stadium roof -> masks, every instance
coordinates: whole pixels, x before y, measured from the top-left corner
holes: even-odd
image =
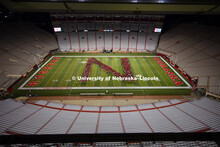
[[[49,12],[53,13],[58,12],[67,13],[72,12],[76,13],[85,12],[93,12],[97,13],[101,12],[112,13],[136,13],[138,12],[144,14],[220,14],[220,0],[119,0],[62,0],[1,0],[2,5],[3,5],[11,11],[28,12]]]

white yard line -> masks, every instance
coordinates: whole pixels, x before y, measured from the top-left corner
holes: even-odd
[[[49,79],[47,79],[46,83],[43,85],[47,85],[47,84],[54,76],[57,72],[56,70],[58,70],[56,69],[52,75],[51,75]],[[63,63],[60,63],[60,65],[58,65],[58,69],[59,68]],[[57,71],[60,72],[58,75],[59,77],[59,75],[62,71]],[[53,82],[52,87],[54,84]],[[63,60],[63,62],[64,62],[64,61]]]
[[[140,67],[136,60],[135,61],[139,69],[142,74],[143,75],[144,75],[141,69],[140,68]],[[152,82],[154,81],[151,81],[154,86],[156,85]],[[145,83],[148,85],[148,83],[146,81]],[[150,77],[147,72],[146,72],[149,77]],[[139,83],[141,85],[142,85],[140,81]],[[145,67],[143,68],[145,69]],[[147,70],[145,70],[145,71],[146,71]],[[152,71],[152,73],[153,73],[153,72]]]
[[[161,57],[159,58],[161,59],[174,71],[181,79],[182,80],[184,81],[186,85],[190,88],[192,88],[190,84],[176,71],[170,64],[168,64],[166,60]]]
[[[37,74],[39,70],[40,71],[51,59],[55,56],[53,56],[47,61],[39,68],[38,69],[35,73],[26,80],[18,89],[20,89],[24,87],[24,85],[28,84],[26,83],[29,82],[29,80],[33,78],[36,74],[36,72]]]
[[[66,64],[66,65],[63,69],[58,75],[57,77],[61,76],[60,75],[66,67],[68,65],[69,67],[69,64],[70,63]],[[58,84],[59,87],[67,73],[66,71],[64,75],[62,78],[63,79],[59,81],[61,82]],[[53,87],[54,82],[52,85]],[[67,69],[69,70],[70,68]],[[69,61],[68,59],[68,63]],[[52,76],[51,75],[51,77],[52,77]],[[48,81],[49,81],[49,80],[48,79]]]
[[[60,85],[65,77],[66,77],[66,74],[68,74],[68,71],[72,68],[68,68],[67,72],[65,74],[62,79],[58,86],[60,86]],[[76,64],[74,62],[74,58],[73,61],[69,66],[71,67],[73,63]],[[70,79],[68,77],[66,81],[68,80],[70,83],[71,80],[71,76]],[[65,85],[68,83],[67,81]],[[75,68],[74,67],[74,69],[75,69]]]
[[[57,55],[59,56],[54,56],[57,57],[159,57],[157,56],[61,56]]]
[[[171,87],[165,87],[158,86],[154,87],[41,87],[29,88],[25,87],[20,90],[63,90],[68,89],[66,90],[71,89],[97,89],[95,90],[100,89],[192,89],[189,87],[175,87],[169,86]]]
[[[80,70],[80,68],[84,67],[82,66],[80,66],[79,71],[78,69],[77,76]],[[76,80],[74,81],[73,82],[72,86],[75,84]],[[69,97],[71,92],[72,90],[72,88],[69,93],[68,92]],[[74,69],[75,70],[77,66],[77,64]],[[73,88],[75,87],[71,87]],[[79,62],[78,63],[79,65]],[[62,87],[61,86],[61,88],[62,88]]]
[[[158,70],[154,67],[156,66],[152,66],[158,74],[159,74],[162,80],[161,81],[163,80],[167,87],[167,85],[166,81],[163,77],[163,75],[162,77],[159,71],[158,73]],[[152,65],[155,63],[151,63],[151,61],[148,62]],[[170,82],[174,82],[169,78],[171,77],[167,77],[172,81]],[[152,71],[154,75],[155,75],[153,71]],[[159,84],[161,85],[160,81]],[[158,62],[157,65],[159,65]],[[146,64],[146,59],[145,62]],[[160,66],[159,68],[161,68]],[[148,60],[148,59],[147,58],[147,60]],[[153,60],[154,60],[154,59],[153,58]]]
[[[148,72],[145,67],[145,65],[144,67],[142,63],[142,67],[143,66],[146,73],[148,77],[150,77],[150,73],[149,75]],[[136,60],[136,62],[143,76],[143,73],[140,68],[137,62]],[[145,59],[144,63],[145,62],[149,68],[150,68],[147,62],[146,61]],[[149,70],[149,72],[151,72],[154,76],[154,72],[152,72],[152,70]],[[154,81],[151,81],[153,85],[156,85],[152,82]],[[146,84],[148,85],[147,81]],[[161,86],[160,82],[159,83]],[[150,62],[150,61],[149,60],[149,62]]]
[[[74,72],[77,66],[78,63],[79,65],[79,61],[78,60],[76,64],[74,61],[75,65],[73,70]],[[70,78],[71,79],[72,79],[73,73],[72,73],[69,78],[67,78],[68,80]],[[75,82],[74,80],[72,85],[74,85],[74,81]],[[65,85],[66,86],[68,83],[65,84]],[[78,70],[77,74],[79,72]],[[72,64],[71,63],[71,65],[72,65]]]

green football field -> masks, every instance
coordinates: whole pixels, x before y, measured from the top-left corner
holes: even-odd
[[[18,91],[22,92],[26,91],[30,91],[34,94],[43,95],[78,95],[81,93],[104,93],[108,94],[117,93],[133,93],[136,95],[148,95],[155,94],[153,95],[170,94],[189,94],[191,90],[191,87],[187,80],[177,71],[164,59],[160,57],[153,54],[148,55],[144,54],[137,55],[129,54],[117,54],[115,55],[111,54],[107,55],[79,54],[69,54],[65,55],[61,54],[58,54],[51,57],[27,78],[24,81],[18,88]],[[117,72],[123,75],[124,73],[121,58],[127,58],[129,62],[132,72],[134,76],[135,80],[130,81],[116,76],[106,71],[97,64],[93,63],[91,66],[91,70],[89,76],[86,81],[82,82],[82,77],[86,67],[87,62],[89,58],[95,58],[102,63],[108,66]]]

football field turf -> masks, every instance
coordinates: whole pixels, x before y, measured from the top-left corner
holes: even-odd
[[[61,55],[52,56],[39,68],[28,78],[25,80],[23,84],[19,86],[18,90],[22,91],[27,90],[31,90],[41,92],[47,95],[53,95],[51,92],[60,91],[61,95],[74,95],[89,92],[94,93],[99,93],[106,92],[106,90],[110,90],[109,93],[126,93],[124,92],[143,95],[152,94],[181,94],[190,93],[191,87],[187,80],[177,71],[163,58],[155,55],[141,56],[125,55],[113,55],[106,56],[89,54],[85,55]],[[108,66],[117,72],[123,75],[124,74],[123,67],[121,62],[121,58],[127,58],[130,64],[131,70],[133,74],[136,79],[132,81],[129,81],[116,76],[106,71],[97,64],[91,64],[91,70],[89,76],[86,81],[82,82],[83,74],[86,67],[87,62],[89,58],[94,58],[104,64]],[[48,91],[49,93],[45,92]]]

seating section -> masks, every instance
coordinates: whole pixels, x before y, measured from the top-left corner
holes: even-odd
[[[215,94],[220,95],[220,74],[219,76],[220,70],[220,40],[219,41],[220,36],[218,32],[220,28],[214,27],[201,25],[189,24],[181,24],[161,35],[161,37],[157,51],[168,56],[174,62],[178,65],[188,74],[192,77],[198,77],[198,87],[202,88],[206,88],[208,92]]]
[[[154,51],[157,45],[160,33],[154,33],[155,24],[151,23],[146,23],[142,21],[137,23],[124,23],[126,22],[121,23],[99,22],[87,24],[87,22],[81,23],[73,22],[75,23],[62,21],[63,22],[53,22],[53,26],[61,26],[63,32],[56,33],[60,50],[63,51],[79,52],[84,51],[102,51],[103,49],[117,51],[137,51],[139,52]],[[162,22],[157,22],[157,26],[162,24]],[[113,31],[100,31],[102,30],[115,30]],[[83,31],[87,29],[89,31]]]
[[[100,133],[107,133],[105,132],[114,133],[121,133],[123,132],[123,128],[120,120],[120,117],[119,113],[101,113],[100,115],[99,126],[97,131]],[[111,122],[111,125],[109,125],[109,122]]]
[[[48,143],[29,145],[31,144],[22,144],[22,147],[23,146],[32,146],[37,147],[46,146],[50,146],[69,147],[75,146],[82,147],[104,147],[116,146],[119,147],[152,147],[165,147],[163,146],[170,147],[172,146],[177,147],[187,147],[191,146],[196,147],[218,147],[217,143],[213,141],[174,141],[154,141],[156,142],[150,141],[145,141],[143,142],[102,142],[84,143]],[[10,144],[10,146],[16,147],[20,147],[21,146],[21,144]],[[6,146],[8,145],[2,145],[2,147]]]
[[[18,109],[18,108],[23,106],[23,103],[18,102],[11,100],[13,99],[9,99],[6,101],[1,101],[0,104],[1,111],[0,112],[0,116],[2,116],[14,110]]]
[[[0,101],[0,135],[11,134],[69,134],[73,133],[78,134],[87,133],[91,134],[98,133],[143,133],[166,132],[220,132],[220,103],[205,97],[199,99],[191,101],[186,101],[172,100],[150,104],[127,106],[113,107],[91,106],[87,106],[69,105],[45,101],[39,101],[35,103],[29,103],[31,102],[24,103],[10,99]]]
[[[58,47],[55,36],[48,32],[43,30],[32,24],[24,23],[14,23],[12,24],[0,24],[0,31],[1,32],[0,39],[0,45],[1,43],[0,50],[0,89],[2,90],[9,87],[12,84],[20,77],[33,67],[36,63],[40,61],[47,55],[48,55],[49,51],[54,49],[58,49]]]
[[[152,130],[152,132],[180,132],[182,131],[178,128],[157,109],[152,110],[142,111],[141,113],[151,128]]]

